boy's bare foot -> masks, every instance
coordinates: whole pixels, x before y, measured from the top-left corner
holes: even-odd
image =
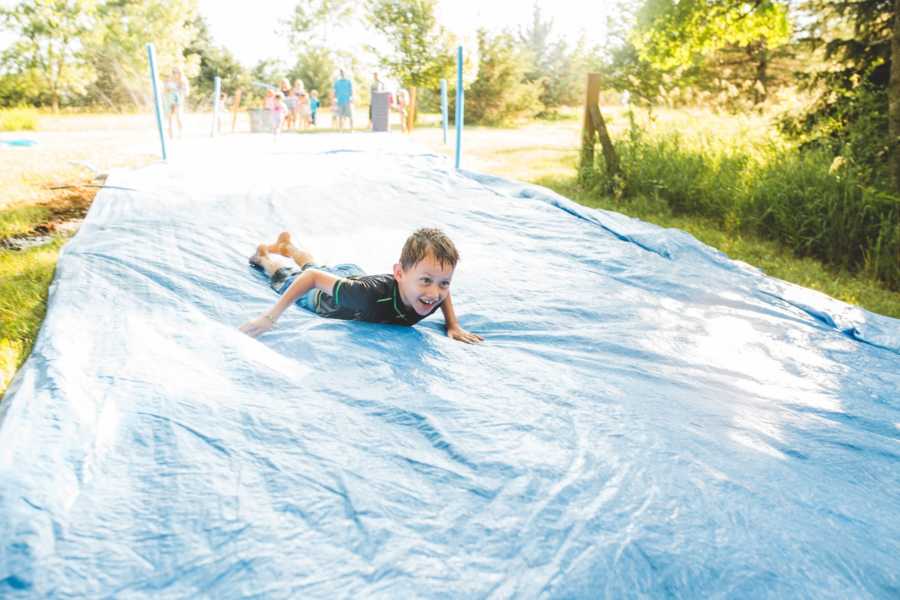
[[[291,239],[290,232],[284,231],[279,234],[275,243],[267,246],[268,252],[273,252],[290,258],[293,245]]]
[[[257,250],[255,254],[249,257],[249,263],[256,266],[262,266],[262,260],[267,257],[269,252],[268,247],[264,244],[260,244],[257,248]]]

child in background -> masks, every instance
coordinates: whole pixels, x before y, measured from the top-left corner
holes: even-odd
[[[299,99],[295,87],[290,87],[288,80],[284,79],[281,84],[283,90],[286,89],[286,92],[282,92],[285,97],[285,102],[286,110],[284,122],[284,130],[289,131],[294,127],[297,105]]]
[[[304,83],[298,79],[293,82],[292,93],[295,99],[292,110],[291,124],[293,128],[299,128],[300,124],[300,109],[301,95],[305,94]]]
[[[401,89],[398,90],[396,98],[395,109],[400,115],[401,132],[407,132],[407,127],[409,99],[409,95],[406,89]]]
[[[273,110],[275,105],[275,90],[270,88],[267,91],[263,101],[263,108],[269,111]]]
[[[183,130],[182,118],[184,104],[185,104],[189,88],[188,81],[183,72],[177,67],[173,67],[170,78],[164,84],[166,111],[168,122],[168,132],[170,140],[175,138],[175,130],[172,123],[177,124],[178,137],[181,137]]]
[[[311,118],[311,104],[309,95],[303,87],[302,82],[298,97],[297,110],[298,127],[302,129],[310,126]]]
[[[221,133],[223,129],[223,124],[228,112],[227,101],[227,95],[222,91],[219,98],[219,110],[216,116],[216,134]]]
[[[279,91],[275,96],[272,112],[272,118],[273,132],[276,137],[279,134],[285,117],[286,109],[283,94]]]
[[[316,126],[316,121],[317,113],[320,103],[318,97],[318,90],[312,90],[310,94],[310,100],[311,122],[312,126]]]

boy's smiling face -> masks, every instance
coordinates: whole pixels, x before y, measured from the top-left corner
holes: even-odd
[[[433,253],[429,251],[424,258],[410,268],[405,270],[400,263],[395,264],[393,270],[402,302],[413,309],[418,315],[428,315],[448,297],[455,267],[446,262],[443,264],[434,257]]]

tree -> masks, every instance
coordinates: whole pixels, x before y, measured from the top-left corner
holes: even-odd
[[[91,62],[99,77],[90,91],[96,98],[113,107],[126,105],[146,106],[150,99],[150,88],[148,84],[146,44],[152,41],[156,48],[157,63],[160,75],[166,75],[174,66],[179,66],[188,78],[195,76],[199,69],[200,56],[193,54],[185,56],[184,51],[196,37],[195,20],[198,12],[196,0],[106,0],[98,6],[99,34],[89,47]]]
[[[199,69],[197,74],[191,81],[192,96],[196,106],[199,98],[201,102],[211,101],[214,90],[215,77],[220,77],[222,93],[232,94],[239,89],[249,88],[250,82],[249,74],[227,48],[214,45],[207,23],[202,16],[198,16],[191,25],[196,32],[196,36],[189,46],[184,49],[183,54],[189,59],[195,56],[199,58]]]
[[[890,110],[900,102],[900,92],[892,75],[896,11],[896,0],[810,0],[801,6],[801,22],[805,23],[804,39],[812,48],[824,51],[823,63],[811,73],[804,73],[806,88],[819,94],[811,108],[799,116],[782,119],[781,130],[800,138],[805,145],[822,146],[852,162],[868,182],[891,187],[900,195],[897,178],[899,146],[895,135],[897,124],[891,124]]]
[[[540,6],[536,2],[533,6],[532,21],[528,28],[519,32],[519,40],[530,53],[531,65],[525,75],[529,81],[538,81],[549,69],[549,52],[551,45],[551,37],[553,26],[553,19],[543,19]]]
[[[531,64],[529,58],[510,34],[500,34],[492,37],[484,30],[478,30],[478,45],[480,61],[478,74],[465,96],[465,117],[475,123],[494,125],[507,124],[520,117],[532,117],[544,107],[539,99],[542,89],[541,81],[530,82],[525,81],[525,74]]]
[[[328,48],[312,46],[300,54],[295,65],[288,75],[291,80],[301,79],[304,83],[306,89],[310,91],[317,90],[320,94],[320,100],[323,104],[327,101],[328,95],[327,90],[331,89],[337,67],[333,54]]]
[[[331,49],[328,42],[334,30],[344,27],[356,18],[356,4],[351,0],[299,0],[295,6],[291,18],[284,22],[292,46],[298,53],[297,61],[287,76],[293,81],[299,79],[303,81],[307,90],[316,90],[320,92],[320,102],[328,102],[329,94],[325,91],[330,89],[338,66],[338,60],[343,64],[355,62],[353,57]]]
[[[637,23],[629,39],[640,59],[666,74],[673,80],[681,79],[685,83],[694,84],[703,62],[730,48],[740,48],[744,57],[743,61],[755,65],[750,75],[750,84],[744,87],[750,90],[756,102],[764,100],[767,94],[768,72],[771,50],[790,42],[791,27],[786,0],[722,0],[711,3],[705,0],[646,0],[637,13]]]
[[[541,89],[540,100],[544,107],[551,110],[560,106],[576,104],[581,101],[580,96],[583,90],[583,79],[586,72],[585,65],[587,58],[587,45],[583,35],[571,50],[563,40],[554,40],[552,36],[553,20],[543,18],[540,8],[535,2],[532,21],[528,28],[519,31],[518,40],[528,53],[530,65],[524,76],[526,81],[540,83]]]
[[[893,188],[896,193],[900,193],[900,16],[900,0],[895,0],[894,8],[891,53],[891,63],[889,96],[889,146],[891,150],[891,173]]]
[[[317,44],[324,44],[329,38],[329,34],[333,28],[339,27],[353,17],[355,10],[355,3],[351,0],[300,0],[295,6],[291,18],[283,22],[287,29],[291,45],[296,49],[301,49],[307,45],[311,36]]]
[[[22,0],[11,9],[0,9],[0,16],[9,28],[21,37],[7,53],[6,62],[16,63],[18,75],[24,80],[39,81],[45,90],[54,111],[58,110],[63,96],[82,92],[93,76],[92,70],[85,59],[84,46],[95,27],[94,21],[96,4],[94,0]]]
[[[369,23],[386,37],[391,47],[389,51],[383,53],[373,48],[382,66],[387,69],[410,90],[410,100],[408,130],[412,129],[416,113],[416,87],[436,87],[441,79],[451,73],[453,62],[449,37],[445,29],[437,24],[434,12],[437,0],[367,0],[367,13]]]

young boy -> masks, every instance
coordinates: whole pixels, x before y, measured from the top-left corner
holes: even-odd
[[[293,245],[288,231],[281,233],[273,245],[260,244],[249,262],[264,270],[272,288],[282,296],[271,309],[240,327],[241,331],[255,337],[271,329],[280,315],[295,301],[302,307],[324,317],[413,326],[440,308],[444,315],[447,334],[450,338],[468,343],[483,341],[482,337],[464,330],[459,324],[451,301],[450,284],[459,256],[453,242],[438,229],[423,228],[416,231],[405,241],[398,264],[394,265],[392,274],[366,276],[356,265],[342,264],[329,269],[315,264],[312,254]],[[283,267],[271,257],[270,252],[291,258],[299,267]]]

